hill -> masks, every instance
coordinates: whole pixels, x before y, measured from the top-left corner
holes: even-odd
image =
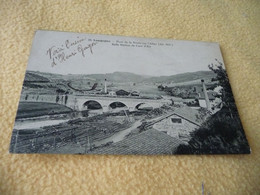
[[[68,79],[86,79],[91,80],[102,81],[106,79],[109,81],[114,82],[136,82],[157,83],[165,83],[169,82],[178,83],[194,81],[202,79],[206,80],[210,80],[216,76],[212,71],[199,71],[197,72],[192,72],[174,75],[168,76],[163,76],[157,77],[144,75],[140,75],[132,73],[126,72],[117,72],[105,74],[100,74],[80,75],[66,75],[67,80]]]
[[[27,82],[49,82],[49,79],[45,77],[39,75],[32,72],[28,72],[28,70],[25,75],[25,77],[24,81]]]
[[[27,71],[26,74],[25,81],[36,82],[45,82],[57,80],[64,80],[68,81],[79,80],[100,81],[104,81],[106,79],[111,82],[123,82],[121,83],[131,82],[138,83],[136,82],[155,83],[178,83],[189,82],[198,80],[202,79],[206,80],[210,80],[216,76],[212,71],[203,71],[184,73],[175,75],[167,76],[161,76],[157,77],[144,75],[140,75],[132,73],[126,72],[117,72],[105,74],[88,74],[90,75],[76,74],[60,75],[58,74],[46,73],[31,71]]]
[[[155,83],[166,83],[168,82],[179,83],[193,81],[201,79],[208,80],[210,80],[216,76],[212,71],[199,71],[195,72],[191,72],[174,75],[170,76],[167,76],[153,77],[146,80]]]
[[[98,74],[80,75],[81,74],[74,75],[72,74],[64,76],[67,78],[65,79],[80,79],[78,78],[90,80],[103,81],[106,79],[109,81],[114,82],[142,82],[144,79],[152,77],[150,76],[139,75],[137,74],[127,72],[116,72],[112,73],[102,74]]]

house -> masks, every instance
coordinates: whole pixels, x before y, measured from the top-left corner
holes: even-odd
[[[128,96],[130,93],[122,89],[121,89],[117,91],[116,90],[116,95],[121,96]]]
[[[153,128],[159,131],[165,132],[168,135],[172,137],[180,139],[187,142],[191,138],[190,133],[197,129],[197,128],[201,126],[203,120],[198,111],[193,109],[186,106],[177,109],[171,114],[161,120],[157,122],[153,125]]]
[[[108,95],[111,96],[117,96],[116,92],[114,91],[109,91]]]
[[[139,96],[140,95],[139,92],[135,91],[133,91],[132,93],[131,91],[131,96]]]

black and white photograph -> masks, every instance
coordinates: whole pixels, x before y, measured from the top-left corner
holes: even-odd
[[[161,155],[184,154],[249,154],[250,150],[234,99],[224,63],[218,43],[130,37],[38,30],[35,34],[28,62],[13,130],[10,146],[10,153],[44,153],[67,154],[114,154]]]

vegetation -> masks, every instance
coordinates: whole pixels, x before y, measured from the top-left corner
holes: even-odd
[[[188,84],[171,87],[159,85],[158,88],[159,91],[163,91],[167,93],[167,94],[171,96],[178,97],[185,99],[192,98],[190,99],[195,99],[199,97],[198,92],[202,92],[202,87],[199,79],[199,83]],[[217,86],[217,84],[215,83],[207,83],[207,90],[214,90]]]
[[[250,149],[245,136],[242,125],[240,121],[238,112],[236,107],[227,75],[227,74],[222,64],[216,60],[218,64],[214,64],[209,65],[209,69],[216,74],[216,79],[221,87],[222,85],[222,100],[223,106],[221,110],[210,117],[203,123],[201,127],[196,130],[191,134],[192,138],[187,145],[180,145],[175,153],[180,154],[208,154],[212,153],[217,154],[234,153],[232,154],[241,153],[250,153]]]
[[[99,141],[107,138],[113,135],[118,132],[130,127],[131,123],[125,119],[125,114],[120,117],[120,113],[108,114],[110,113],[90,117],[73,119],[66,122],[55,125],[38,128],[30,130],[19,130],[18,133],[15,129],[12,138],[10,151],[20,153],[55,153],[59,152],[66,153],[76,152],[83,153],[88,143],[88,138],[94,148],[95,141]],[[111,115],[117,115],[121,121],[119,122],[116,120],[111,120]],[[25,104],[24,106],[25,110],[27,107]],[[16,135],[19,134],[19,135],[16,139]],[[48,106],[46,104],[46,109]],[[110,143],[105,143],[108,145]]]

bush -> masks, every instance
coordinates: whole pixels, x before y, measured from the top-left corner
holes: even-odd
[[[217,75],[215,79],[222,88],[223,86],[221,98],[223,105],[221,110],[210,117],[203,123],[201,127],[194,131],[191,135],[192,137],[188,144],[190,145],[180,145],[177,149],[176,154],[183,154],[219,154],[234,153],[232,154],[241,153],[250,153],[250,149],[241,123],[239,117],[238,113],[233,96],[230,84],[225,70],[220,62],[216,60],[218,63],[218,65],[209,64],[209,69],[213,71]]]
[[[224,109],[215,114],[211,116],[207,121],[203,123],[201,127],[196,130],[191,134],[192,138],[187,145],[180,145],[177,149],[176,153],[179,154],[211,154],[241,153],[249,153],[249,146],[246,139],[241,123],[240,123],[238,114],[233,115],[233,118],[226,118],[226,113]]]

